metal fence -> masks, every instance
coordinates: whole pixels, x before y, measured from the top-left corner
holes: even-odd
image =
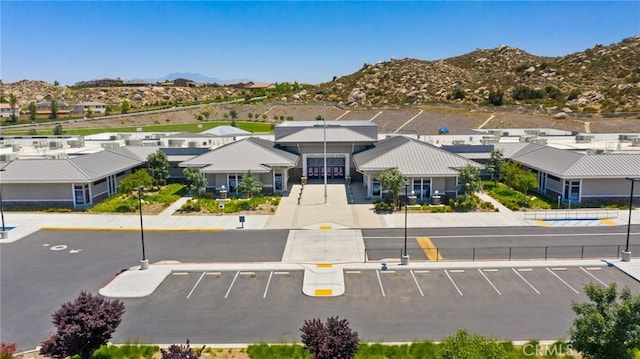
[[[619,209],[575,209],[571,210],[567,209],[568,210],[554,210],[536,211],[524,212],[524,220],[585,220],[608,219],[614,219],[619,217]]]
[[[446,248],[442,247],[436,248],[407,247],[407,254],[414,260],[441,261],[485,261],[489,260],[500,261],[525,260],[573,260],[613,258],[619,259],[626,245],[593,245],[571,246],[538,246],[516,247],[483,247],[461,248]],[[390,258],[401,258],[404,248],[376,248],[370,247],[365,249],[365,260],[380,260]],[[632,253],[640,253],[640,245],[635,244],[628,247]]]

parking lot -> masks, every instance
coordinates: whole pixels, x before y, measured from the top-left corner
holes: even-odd
[[[154,294],[146,298],[124,300],[128,311],[114,339],[123,342],[134,337],[143,341],[163,342],[184,335],[194,342],[246,342],[298,340],[300,328],[305,319],[338,316],[347,318],[365,340],[409,341],[418,338],[438,340],[462,327],[474,332],[511,339],[556,339],[565,337],[575,316],[570,307],[572,300],[586,301],[583,284],[593,282],[601,284],[618,283],[619,287],[629,286],[634,294],[640,293],[640,283],[613,267],[557,267],[458,269],[437,269],[421,270],[396,267],[392,270],[344,270],[346,293],[338,297],[309,297],[302,294],[303,271],[263,271],[175,272],[164,281]],[[164,328],[158,332],[151,328]]]

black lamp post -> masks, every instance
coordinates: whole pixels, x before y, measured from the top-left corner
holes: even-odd
[[[404,248],[403,253],[401,259],[401,264],[404,265],[408,265],[409,263],[409,256],[407,253],[407,230],[408,198],[408,193],[409,183],[407,180],[405,183],[404,181],[405,189],[405,212],[404,233]]]
[[[144,232],[143,227],[142,204],[142,197],[143,185],[135,188],[138,192],[139,206],[140,228],[142,248],[142,258],[140,264],[140,270],[147,270],[149,267],[149,262],[146,256],[145,251]]]
[[[625,178],[631,181],[631,187],[629,201],[629,213],[628,224],[625,249],[622,254],[622,261],[626,262],[630,261],[631,257],[631,253],[629,249],[630,232],[633,203],[634,186],[635,182],[640,182],[640,178],[629,178]]]

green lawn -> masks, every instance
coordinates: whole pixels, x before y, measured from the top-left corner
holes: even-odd
[[[208,121],[206,122],[198,122],[182,124],[170,124],[158,125],[138,126],[116,127],[78,129],[64,129],[64,134],[69,135],[80,135],[84,136],[89,135],[107,132],[136,132],[139,127],[145,132],[190,132],[195,133],[200,132],[223,125],[230,125],[231,121]],[[272,124],[265,122],[236,121],[236,127],[254,133],[267,133],[272,132]],[[7,131],[3,134],[10,136],[26,135],[29,131]],[[46,131],[39,131],[37,135],[44,135],[53,134],[51,129]],[[197,127],[201,124],[201,128]]]
[[[139,207],[139,199],[135,193],[129,194],[117,194],[95,205],[86,211],[90,213],[131,213],[137,211]],[[143,192],[143,210],[148,209],[155,210],[162,209],[167,207],[180,198],[184,190],[183,184],[170,184],[156,192]]]

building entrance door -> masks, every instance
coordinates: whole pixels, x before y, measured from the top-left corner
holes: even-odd
[[[327,178],[345,178],[345,158],[327,158]],[[324,178],[324,158],[307,158],[307,176],[309,179],[318,178]]]

